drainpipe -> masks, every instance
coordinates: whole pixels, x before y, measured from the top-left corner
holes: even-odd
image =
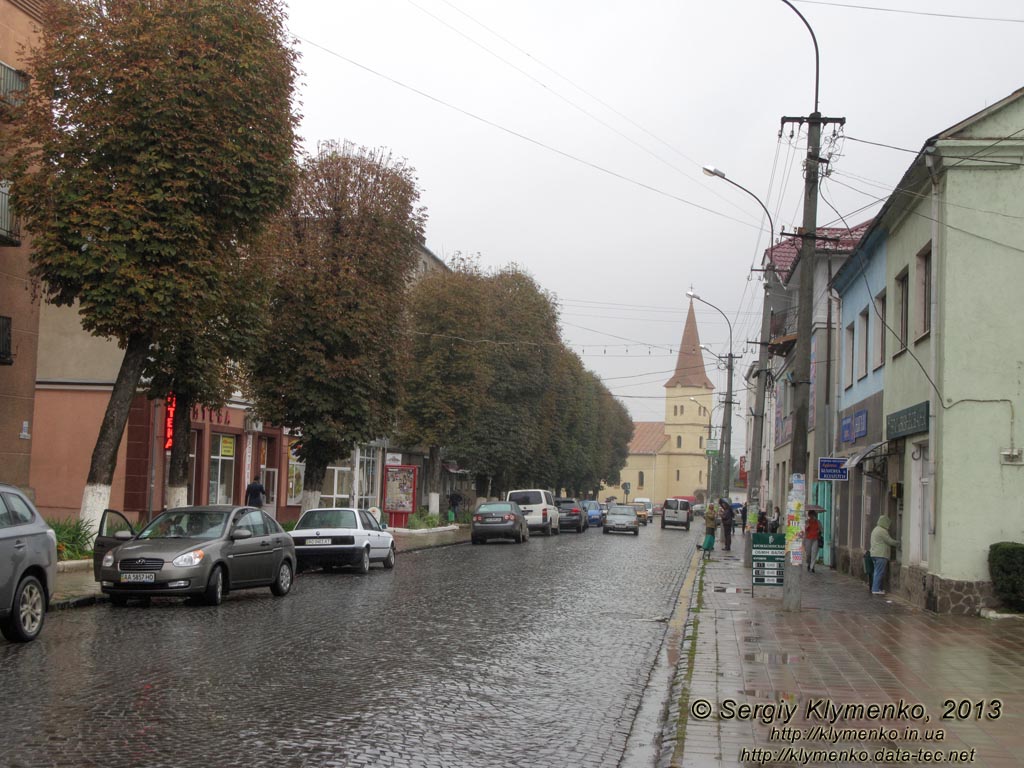
[[[938,277],[941,258],[939,215],[940,215],[940,188],[939,161],[936,157],[934,145],[925,148],[925,162],[931,179],[931,258],[930,281],[930,349],[929,374],[933,382],[937,382],[937,361],[939,346],[938,311]],[[940,405],[934,386],[929,389],[928,454],[926,469],[926,477],[928,486],[926,511],[928,515],[927,530],[929,536],[935,536],[936,503],[935,478],[937,443],[937,412]]]

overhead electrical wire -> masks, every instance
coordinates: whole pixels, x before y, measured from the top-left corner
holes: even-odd
[[[804,4],[828,6],[841,8],[919,16],[923,16],[975,21],[1007,23],[1024,23],[1024,19],[996,17],[986,17],[961,14],[957,14],[901,9],[832,2],[824,0],[794,0],[794,2]]]

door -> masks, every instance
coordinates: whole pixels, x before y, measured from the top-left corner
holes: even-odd
[[[360,510],[359,515],[367,536],[371,549],[370,554],[371,560],[381,560],[386,557],[390,543],[382,532],[373,516],[364,510]]]
[[[237,521],[232,528],[232,534],[239,529],[247,529],[252,533],[251,537],[232,540],[230,555],[229,575],[232,585],[243,586],[262,583],[269,583],[273,577],[273,551],[271,538],[268,534],[261,509],[247,508],[240,511]]]
[[[114,509],[106,509],[101,516],[98,532],[94,542],[94,554],[93,561],[94,579],[100,581],[100,569],[103,558],[108,551],[124,543],[124,539],[115,538],[115,534],[120,531],[127,531],[134,537],[136,532],[131,524],[124,515]]]
[[[17,572],[15,560],[15,544],[17,540],[17,532],[13,515],[7,508],[1,495],[0,497],[0,615],[12,607],[13,595],[16,588],[15,579]]]

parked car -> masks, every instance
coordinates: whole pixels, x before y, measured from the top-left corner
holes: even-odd
[[[371,563],[380,562],[386,570],[394,568],[396,560],[396,548],[393,535],[366,510],[334,507],[311,509],[302,514],[290,534],[295,546],[300,572],[317,566],[327,571],[340,566],[355,566],[363,575],[370,570]]]
[[[588,525],[601,527],[603,520],[603,511],[600,503],[595,500],[582,500],[580,503],[587,514]]]
[[[16,486],[0,483],[0,633],[11,642],[27,642],[36,638],[42,629],[57,573],[57,543],[55,533],[44,521],[30,500]]]
[[[649,513],[645,504],[641,502],[632,502],[631,505],[635,510],[640,523],[645,526],[649,523]]]
[[[694,517],[701,517],[705,516],[706,509],[706,505],[702,503],[692,504],[691,507]]]
[[[539,530],[546,536],[559,533],[559,512],[552,492],[540,489],[510,490],[506,495],[506,500],[517,503],[525,517],[530,531]]]
[[[555,499],[558,506],[559,522],[559,527],[573,528],[580,534],[589,527],[588,517],[586,511],[578,500],[569,498]]]
[[[128,520],[116,510],[106,510],[101,518],[94,554],[94,567],[98,572],[101,590],[116,605],[123,605],[131,598],[198,596],[209,605],[219,605],[225,595],[236,589],[269,586],[275,596],[286,596],[291,589],[296,566],[296,551],[291,539],[274,519],[258,508],[227,505],[175,507],[163,512],[136,534]]]
[[[635,535],[639,535],[639,520],[636,507],[629,505],[611,505],[608,510],[606,519],[603,528],[603,533],[607,534],[614,531],[620,531],[631,532]]]
[[[486,502],[479,505],[472,518],[471,537],[472,544],[484,543],[490,539],[503,538],[511,538],[517,543],[523,543],[529,540],[529,527],[523,514],[517,503],[505,501],[506,502]]]
[[[690,501],[683,498],[673,497],[664,501],[662,507],[661,528],[663,529],[669,526],[680,526],[689,531],[693,518],[692,506]]]

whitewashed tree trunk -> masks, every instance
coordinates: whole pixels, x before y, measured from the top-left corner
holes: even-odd
[[[307,488],[302,491],[301,500],[301,512],[319,507],[321,495],[320,490],[312,490]]]
[[[93,537],[97,535],[100,519],[104,510],[108,508],[111,494],[111,484],[90,483],[85,486],[80,513],[80,518],[89,528]]]

